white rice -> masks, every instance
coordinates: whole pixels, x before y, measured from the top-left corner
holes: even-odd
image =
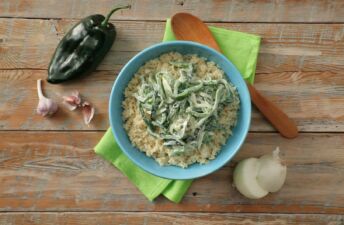
[[[167,154],[169,150],[168,147],[163,146],[163,141],[152,136],[148,133],[146,125],[143,120],[139,111],[136,98],[132,96],[137,90],[141,82],[140,77],[143,76],[148,77],[150,73],[159,71],[163,69],[168,71],[176,78],[178,78],[178,74],[168,62],[177,61],[192,62],[196,70],[196,74],[200,79],[204,79],[208,75],[215,79],[220,79],[225,77],[224,73],[214,62],[208,61],[195,55],[182,55],[176,52],[171,52],[162,55],[155,59],[149,61],[140,68],[129,83],[125,91],[125,99],[122,103],[123,109],[123,117],[124,127],[133,145],[141,151],[145,152],[147,156],[152,157],[161,165],[176,165],[184,168],[193,163],[206,163],[210,160],[214,159],[228,138],[232,133],[231,129],[236,125],[237,119],[237,113],[240,106],[240,100],[234,86],[230,83],[234,91],[233,102],[225,107],[219,114],[220,123],[225,125],[225,129],[217,131],[215,131],[213,142],[208,144],[202,144],[202,147],[190,156],[177,155],[172,157]]]

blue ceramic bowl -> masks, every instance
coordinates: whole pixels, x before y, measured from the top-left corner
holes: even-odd
[[[144,170],[152,174],[162,177],[172,179],[191,179],[204,176],[217,170],[223,166],[232,159],[234,155],[238,152],[246,137],[249,129],[251,116],[251,105],[249,93],[245,82],[237,69],[226,57],[214,50],[204,45],[192,42],[184,41],[171,41],[157,44],[147,48],[132,58],[124,67],[119,74],[111,91],[109,107],[109,114],[111,127],[116,140],[122,150],[133,162]],[[154,159],[147,156],[132,145],[123,126],[122,113],[123,110],[121,106],[124,96],[124,91],[132,77],[144,63],[163,54],[164,53],[175,51],[184,54],[196,54],[216,63],[225,73],[229,79],[237,88],[241,100],[237,124],[233,130],[233,135],[227,141],[215,159],[204,165],[194,164],[185,169],[175,166],[160,166]]]

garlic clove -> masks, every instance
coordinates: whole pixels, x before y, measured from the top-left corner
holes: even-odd
[[[82,111],[84,119],[85,124],[88,125],[91,121],[93,118],[95,110],[94,107],[92,107],[90,103],[86,101],[85,100],[82,104]]]
[[[261,187],[269,192],[276,192],[281,189],[286,179],[287,169],[286,165],[282,165],[281,160],[279,156],[279,148],[276,148],[276,150],[269,154],[264,155],[262,156],[258,159],[260,167],[258,172],[257,179],[258,182]]]
[[[258,199],[263,197],[267,195],[268,191],[263,189],[258,183],[256,178],[260,164],[256,158],[249,158],[241,161],[239,163],[236,167],[233,175],[234,183],[238,191],[246,197],[252,199]]]
[[[58,108],[58,107],[57,103],[50,99],[45,97],[43,94],[42,89],[41,82],[43,81],[40,79],[38,80],[37,81],[37,93],[38,91],[39,102],[36,110],[37,114],[44,116],[51,116],[57,112]]]
[[[85,101],[82,100],[78,91],[74,91],[71,95],[67,96],[63,96],[63,103],[68,109],[72,111],[78,108],[80,108],[82,112],[85,124],[88,125],[90,125],[89,124],[93,118],[95,110],[94,108],[89,102]]]
[[[76,108],[81,106],[81,100],[80,95],[78,91],[73,91],[71,95],[67,96],[63,96],[63,104],[71,111],[75,110]]]

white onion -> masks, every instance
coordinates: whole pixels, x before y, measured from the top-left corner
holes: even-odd
[[[285,165],[282,165],[279,155],[279,150],[278,148],[271,153],[261,156],[259,159],[255,158],[251,158],[245,159],[238,163],[234,171],[234,183],[239,192],[248,198],[252,199],[256,199],[261,198],[265,196],[270,192],[275,192],[279,190],[283,185],[285,181],[286,177],[286,173],[287,169]]]
[[[279,149],[277,148],[276,150],[269,154],[264,155],[258,159],[260,166],[258,174],[257,179],[258,182],[261,187],[269,192],[276,192],[281,189],[284,183],[285,182],[287,169],[286,166],[281,164],[281,161],[279,155]]]
[[[234,171],[234,183],[237,188],[241,194],[242,194],[248,198],[255,199],[261,198],[267,195],[268,191],[264,190],[258,183],[256,178],[258,173],[259,168],[259,164],[258,159],[254,158],[247,158],[249,159],[242,160],[236,167]]]

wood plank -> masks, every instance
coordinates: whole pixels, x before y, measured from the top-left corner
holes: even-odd
[[[38,102],[36,83],[37,79],[46,79],[46,72],[41,70],[2,70],[0,76],[2,95],[0,95],[0,130],[14,129],[27,130],[103,130],[107,129],[109,125],[108,120],[108,100],[111,90],[112,85],[116,77],[115,73],[110,71],[98,72],[94,75],[81,80],[63,85],[51,85],[45,81],[43,85],[43,90],[47,97],[54,99],[60,106],[58,112],[52,118],[44,118],[36,114],[36,109]],[[90,126],[84,124],[81,111],[69,111],[62,103],[62,96],[70,94],[73,90],[77,90],[81,93],[83,98],[91,102],[96,108],[95,117]]]
[[[344,143],[344,134],[301,134],[297,139],[289,140],[282,138],[276,134],[251,133],[242,149],[232,162],[225,167],[213,174],[195,181],[183,200],[181,204],[174,204],[161,197],[152,204],[120,173],[113,166],[94,154],[91,149],[102,136],[102,132],[0,132],[0,211],[154,211],[207,212],[263,212],[286,213],[321,213],[344,214],[344,191],[343,187],[344,179],[344,155],[342,150]],[[288,166],[288,173],[286,183],[280,192],[270,195],[260,200],[249,200],[240,195],[233,187],[231,179],[233,168],[237,161],[247,157],[257,156],[272,151],[276,146],[280,146]]]
[[[262,24],[250,23],[246,24],[242,23],[237,24],[229,23],[213,23],[209,24],[225,28],[259,35],[263,38],[258,61],[257,72],[262,73],[286,72],[295,71],[319,71],[340,72],[344,70],[344,24]],[[0,69],[16,69],[20,68],[43,69],[47,69],[51,56],[59,41],[65,33],[75,22],[70,20],[50,20],[4,19],[0,19]],[[162,40],[165,22],[149,22],[115,21],[118,32],[117,40],[110,52],[99,67],[98,70],[118,70],[133,56],[143,49]]]
[[[344,3],[340,0],[323,0],[319,1],[305,0],[271,1],[264,1],[234,0],[230,1],[216,0],[209,1],[197,0],[190,1],[184,0],[171,1],[167,0],[160,1],[154,0],[131,0],[132,9],[115,14],[112,18],[124,20],[162,20],[176,13],[181,11],[193,13],[206,21],[237,22],[344,22]],[[96,1],[88,0],[79,1],[61,0],[52,0],[48,1],[42,0],[3,0],[0,4],[0,16],[5,17],[51,18],[81,18],[89,15],[98,13],[105,14],[115,5],[129,4],[123,0],[114,2],[109,0],[100,0]]]
[[[41,70],[0,70],[0,90],[2,90],[2,95],[0,95],[0,130],[105,130],[109,126],[108,119],[108,100],[112,86],[116,76],[117,71],[103,71],[97,72],[84,79],[62,85],[51,85],[45,82],[43,87],[46,95],[54,99],[60,103],[60,111],[53,117],[48,119],[40,117],[35,111],[38,100],[36,88],[36,79],[46,79],[46,72]],[[344,132],[344,81],[343,77],[344,73],[316,72],[285,72],[283,73],[257,74],[256,79],[256,87],[277,104],[292,118],[296,120],[298,126],[301,131],[308,132],[319,131],[340,132]],[[70,111],[65,108],[61,103],[61,96],[71,92],[78,89],[83,96],[96,106],[96,111],[95,118],[89,127],[83,124],[80,112]],[[253,110],[251,131],[274,131],[257,110]]]
[[[243,225],[254,224],[277,225],[283,224],[286,225],[329,225],[342,225],[344,218],[342,215],[288,214],[241,214],[224,213],[220,214],[216,213],[144,213],[138,212],[132,213],[128,212],[124,213],[109,212],[103,213],[105,212],[67,212],[63,213],[0,213],[0,224],[12,225],[19,224],[17,225],[28,224],[37,225],[41,224],[50,225],[97,225],[101,224],[114,225],[144,225],[148,224],[159,225],[184,225],[192,224],[197,225]]]
[[[97,114],[95,124],[87,128],[81,123],[80,115],[62,110],[58,116],[51,120],[42,120],[34,114],[34,109],[36,104],[35,83],[35,78],[45,78],[46,71],[22,70],[16,70],[21,68],[46,69],[51,55],[57,43],[67,28],[74,23],[69,20],[48,20],[0,19],[0,40],[2,44],[0,48],[0,68],[9,69],[0,71],[2,81],[0,85],[5,92],[2,96],[2,113],[0,117],[0,129],[27,129],[32,130],[57,129],[91,129],[103,130],[107,128],[107,100],[114,77],[122,66],[132,56],[144,48],[161,40],[163,31],[164,23],[158,22],[118,22],[118,39],[109,55],[99,69],[108,71],[98,73],[84,79],[85,83],[81,85],[77,82],[59,86],[49,87],[52,91],[47,93],[55,97],[51,92],[57,92],[61,94],[68,90],[77,89],[84,93],[92,102],[97,103]],[[343,83],[341,77],[344,67],[344,44],[343,39],[344,25],[333,24],[329,25],[309,24],[216,24],[216,25],[237,30],[259,34],[264,37],[258,64],[257,72],[262,74],[257,75],[256,83],[257,87],[283,107],[290,116],[296,119],[301,131],[343,131]],[[254,112],[252,131],[270,131],[274,130],[258,114]],[[319,73],[309,71],[327,71]],[[285,71],[297,71],[294,73]]]

